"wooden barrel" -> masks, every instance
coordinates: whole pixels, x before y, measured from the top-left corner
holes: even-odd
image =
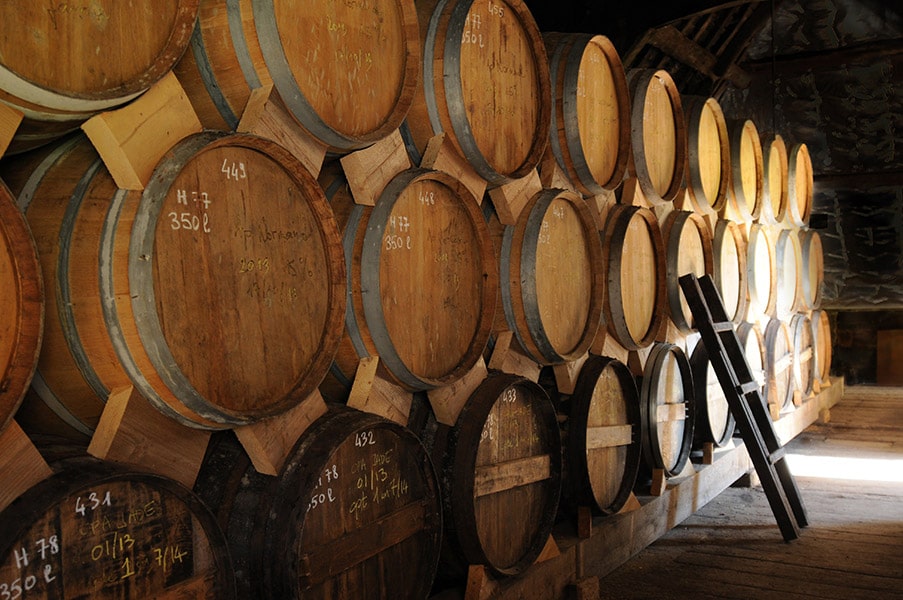
[[[798,238],[796,232],[792,230],[782,230],[778,235],[775,247],[775,281],[776,291],[774,316],[785,321],[789,321],[792,315],[800,307],[800,277],[802,272],[800,251]]]
[[[760,224],[754,224],[749,228],[747,243],[747,278],[749,305],[748,313],[750,320],[754,320],[761,316],[772,312],[775,306],[776,288],[775,259],[775,251],[771,244],[768,233]]]
[[[767,381],[765,399],[768,405],[773,406],[776,412],[793,406],[794,387],[793,376],[793,348],[790,330],[786,322],[776,319],[769,319],[764,333],[766,372]]]
[[[556,189],[545,189],[534,195],[521,212],[515,225],[505,227],[500,256],[500,273],[502,305],[508,326],[516,335],[522,346],[535,361],[541,364],[557,364],[576,359],[585,354],[595,338],[602,316],[603,290],[602,251],[595,220],[587,203],[577,193]]]
[[[568,411],[565,454],[565,483],[564,496],[571,508],[590,507],[595,514],[609,515],[617,513],[626,503],[636,481],[641,455],[641,433],[639,399],[635,381],[628,368],[616,359],[591,355],[582,367],[573,394],[568,399]]]
[[[649,346],[665,322],[666,278],[664,241],[655,214],[649,209],[634,206],[614,205],[609,212],[602,235],[603,267],[606,271],[607,292],[604,305],[604,313],[608,330],[621,345],[630,350],[635,350]]]
[[[421,51],[414,0],[380,0],[372,2],[333,2],[329,0],[291,0],[279,2],[221,2],[214,0],[202,0],[196,29],[191,42],[191,50],[175,69],[205,128],[235,130],[253,89],[272,85],[296,122],[315,138],[336,152],[347,152],[378,142],[401,125],[410,107],[419,79]]]
[[[195,494],[172,480],[84,458],[59,462],[57,473],[28,490],[0,514],[0,594],[9,593],[11,597],[70,598],[237,598],[232,567],[224,536],[211,513]]]
[[[759,384],[761,397],[765,399],[767,392],[767,380],[766,365],[767,361],[764,337],[758,326],[753,323],[743,321],[736,328],[736,334],[751,374]]]
[[[748,275],[747,266],[747,249],[741,228],[733,221],[719,219],[715,225],[712,242],[713,256],[713,281],[724,305],[727,316],[736,323],[742,322],[746,315],[749,304],[747,279]]]
[[[728,196],[737,219],[743,222],[751,222],[759,217],[763,205],[764,191],[764,160],[761,140],[754,122],[747,119],[734,121],[730,124],[731,186]]]
[[[45,304],[43,281],[35,243],[31,232],[9,189],[0,180],[0,289],[4,290],[0,296],[0,433],[7,426],[18,408],[30,385],[36,368],[43,338],[44,308]]]
[[[200,0],[139,0],[126,5],[110,0],[98,0],[88,3],[3,3],[0,7],[0,101],[24,113],[25,117],[7,153],[14,153],[39,146],[78,128],[79,124],[95,113],[126,103],[150,87],[170,71],[188,48]]]
[[[788,155],[786,145],[781,135],[775,135],[768,147],[768,151],[764,153],[764,196],[762,210],[759,217],[759,221],[766,224],[776,224],[784,220],[786,214],[788,202]]]
[[[644,430],[643,437],[643,454],[647,467],[654,469],[662,469],[667,478],[680,473],[688,460],[693,440],[696,408],[693,379],[689,362],[684,352],[678,346],[668,343],[656,343],[649,353],[643,371],[640,393],[641,418]]]
[[[679,283],[679,277],[691,273],[699,277],[713,273],[713,251],[712,236],[707,224],[700,214],[687,211],[674,210],[668,215],[663,225],[666,250],[666,284],[670,318],[679,331],[687,333],[693,330],[693,316]]]
[[[492,373],[483,381],[466,402],[454,427],[440,426],[432,455],[442,482],[446,540],[448,549],[443,560],[443,571],[456,577],[466,575],[467,565],[484,565],[495,575],[516,575],[524,572],[537,558],[547,542],[556,516],[562,486],[561,471],[561,442],[555,410],[545,391],[538,385],[526,379],[503,373]]]
[[[277,477],[259,475],[229,431],[214,435],[194,489],[213,511],[226,534],[235,566],[238,591],[241,598],[365,598],[388,591],[399,598],[427,598],[436,572],[441,547],[442,515],[438,480],[427,451],[412,431],[388,420],[339,405],[329,405],[329,410],[309,427],[298,440]]]
[[[628,75],[631,104],[631,144],[636,178],[646,199],[654,205],[661,204],[673,200],[682,190],[687,161],[687,132],[681,100],[676,84],[667,70],[632,70]]]
[[[433,136],[443,133],[480,176],[494,186],[523,177],[539,164],[548,142],[551,124],[551,85],[547,55],[539,29],[523,0],[427,0],[418,4],[423,50],[423,86],[410,111],[407,123],[415,144],[422,149]]]
[[[813,392],[815,351],[810,318],[804,314],[796,314],[791,319],[789,325],[791,336],[793,355],[793,378],[795,391],[794,404],[799,405],[801,401],[809,397]]]
[[[630,150],[630,130],[629,95],[624,68],[613,44],[606,36],[582,34],[543,33],[549,57],[553,107],[551,121],[550,147],[558,164],[578,190],[585,195],[594,195],[617,188],[625,176]]]
[[[694,425],[694,445],[700,446],[706,442],[722,448],[731,440],[735,427],[735,420],[704,344],[700,342],[695,347],[690,357],[690,364],[695,394],[696,419]]]
[[[830,372],[832,356],[832,347],[831,328],[829,316],[825,310],[813,310],[810,317],[814,353],[813,368],[814,366],[813,379],[823,386],[830,385]]]
[[[800,291],[801,307],[808,310],[816,309],[821,304],[822,290],[824,278],[824,258],[821,237],[817,231],[809,229],[802,229],[797,231],[800,248],[801,263],[800,278]]]
[[[343,183],[330,191],[333,210],[347,213],[344,237],[345,258],[349,269],[349,309],[344,322],[356,357],[341,356],[341,369],[349,376],[353,375],[356,359],[377,354],[399,384],[413,391],[430,389],[454,382],[470,370],[481,355],[491,333],[498,287],[498,274],[489,233],[478,203],[462,182],[443,172],[412,168],[396,176],[381,193],[373,209],[356,207]]]
[[[731,144],[724,114],[717,100],[710,97],[686,96],[682,100],[687,121],[688,143],[687,188],[690,198],[699,212],[709,212],[721,210],[725,204],[730,183],[731,165]]]
[[[340,335],[345,303],[345,273],[338,229],[317,182],[286,150],[267,140],[245,135],[208,132],[183,139],[161,160],[144,192],[119,191],[87,143],[81,142],[52,154],[23,184],[18,194],[41,247],[59,245],[59,250],[45,276],[63,300],[54,306],[67,351],[54,344],[53,351],[66,353],[80,347],[60,368],[38,366],[46,383],[65,386],[82,377],[79,387],[94,390],[88,413],[70,403],[68,392],[58,391],[50,402],[62,403],[89,433],[109,390],[130,383],[161,411],[188,426],[218,428],[249,423],[284,412],[312,393],[332,361]]]
[[[788,194],[786,218],[794,227],[805,227],[808,223],[812,208],[813,196],[813,167],[807,145],[804,143],[794,144],[790,150],[788,158]]]

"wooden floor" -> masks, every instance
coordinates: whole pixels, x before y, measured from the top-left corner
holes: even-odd
[[[814,598],[883,600],[903,597],[903,388],[848,387],[841,402],[831,410],[829,423],[812,425],[785,447],[811,521],[798,540],[784,543],[761,487],[728,489],[632,559],[600,580],[601,598],[709,599]],[[825,466],[834,479],[817,474],[818,467]]]

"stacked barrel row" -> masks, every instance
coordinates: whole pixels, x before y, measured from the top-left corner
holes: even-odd
[[[371,594],[425,597],[433,585],[462,585],[470,564],[485,565],[495,576],[515,576],[530,568],[548,541],[555,518],[589,507],[595,514],[614,514],[625,504],[642,468],[679,476],[695,443],[726,444],[732,428],[676,282],[685,271],[714,275],[772,405],[796,388],[785,375],[827,382],[830,342],[817,298],[820,276],[818,234],[804,229],[811,200],[811,166],[803,145],[763,159],[758,132],[749,120],[729,130],[715,100],[682,97],[666,71],[625,72],[616,51],[604,36],[542,33],[520,0],[336,2],[230,3],[204,1],[167,3],[170,26],[142,49],[166,60],[150,69],[122,68],[136,79],[101,94],[89,56],[71,55],[75,91],[47,93],[71,82],[26,76],[0,81],[4,100],[28,116],[11,149],[23,151],[74,127],[95,112],[129,101],[173,68],[206,131],[181,140],[160,161],[144,191],[119,190],[91,143],[78,135],[2,161],[3,227],[9,253],[0,275],[16,290],[2,342],[4,423],[13,417],[32,432],[90,437],[112,392],[130,385],[155,408],[185,427],[217,430],[194,490],[81,459],[59,462],[57,475],[20,497],[3,514],[2,583],[70,596],[212,592],[218,597],[360,597]],[[362,360],[379,356],[381,376],[420,400],[448,391],[507,351],[527,367],[492,369],[473,386],[455,419],[407,427],[343,406]],[[280,417],[318,389],[334,405],[299,438],[277,477],[258,474],[229,429]],[[398,130],[405,138],[410,168],[399,170],[369,204],[362,201],[339,160],[389,139]],[[95,5],[16,14],[31,30],[71,27],[71,37],[87,38],[122,13]],[[271,85],[289,117],[274,140],[235,132],[256,91]],[[143,524],[174,523],[174,543],[138,542],[139,531],[104,523]],[[290,151],[297,137],[329,151],[319,173]],[[442,140],[460,158],[455,169],[428,166]],[[71,562],[23,561],[42,541]],[[128,16],[132,30],[141,18],[162,22],[157,2]],[[104,56],[123,56],[122,40],[104,37]],[[793,313],[801,341],[768,332],[790,328]],[[6,63],[9,73],[27,72],[29,64]],[[80,572],[72,583],[51,576]]]

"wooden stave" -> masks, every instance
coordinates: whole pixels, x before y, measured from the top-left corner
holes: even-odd
[[[424,493],[417,502],[422,505],[424,522],[416,540],[425,542],[418,554],[419,561],[398,561],[394,571],[382,574],[390,580],[379,583],[379,588],[398,591],[404,585],[411,597],[426,597],[433,582],[439,559],[443,518],[438,478],[426,448],[410,430],[378,416],[335,404],[329,404],[327,413],[315,420],[296,442],[285,464],[276,477],[265,476],[255,470],[248,457],[228,432],[215,434],[194,489],[214,511],[227,537],[236,567],[238,591],[244,597],[277,597],[281,598],[318,597],[317,585],[338,584],[339,575],[331,575],[318,583],[316,573],[304,574],[305,556],[312,556],[317,548],[302,540],[302,536],[316,526],[307,520],[309,500],[330,462],[347,445],[356,444],[356,437],[366,431],[378,431],[390,436],[410,452],[417,467]],[[367,567],[359,562],[349,565],[342,573]],[[290,521],[289,527],[279,521],[280,514]],[[383,560],[375,554],[363,560]],[[337,500],[343,500],[343,491],[337,491]]]
[[[687,463],[692,446],[694,428],[696,417],[695,394],[692,373],[688,359],[679,346],[666,342],[659,342],[652,347],[644,367],[640,389],[640,404],[643,429],[643,453],[645,464],[651,469],[662,469],[666,478],[678,475]],[[673,355],[681,376],[685,409],[685,416],[680,449],[672,465],[665,465],[657,429],[657,411],[650,410],[652,406],[658,406],[656,399],[663,397],[656,378],[659,374],[668,355]]]
[[[89,494],[74,496],[92,489],[103,491],[119,484],[141,486],[167,499],[170,505],[182,506],[191,518],[192,542],[190,553],[212,563],[212,568],[200,579],[195,574],[187,590],[168,590],[172,595],[187,594],[191,596],[228,599],[237,598],[231,560],[223,533],[209,509],[193,492],[175,481],[155,474],[139,471],[127,466],[104,462],[88,457],[72,457],[72,452],[66,452],[70,457],[53,463],[55,473],[26,491],[0,513],[0,556],[9,556],[9,551],[19,550],[21,546],[14,546],[20,537],[27,534],[34,525],[35,513],[52,511],[57,501],[68,500],[66,508],[81,508],[87,518],[104,510],[103,498],[92,499]],[[81,543],[99,527],[109,539],[108,529],[114,526],[116,531],[134,542],[129,551],[133,553],[144,550],[144,556],[133,557],[136,575],[139,567],[137,558],[144,558],[149,565],[157,565],[155,555],[136,531],[150,515],[147,504],[113,516],[113,522],[107,517],[97,518],[88,525],[69,525],[62,533],[82,531],[82,537],[74,542]],[[166,593],[165,589],[145,590],[127,585],[116,590],[109,598],[146,597],[148,593]],[[105,542],[98,536],[98,545],[88,549],[79,565],[96,565],[110,556],[101,548],[100,559],[94,561],[94,552]],[[164,538],[165,531],[139,529],[154,539]],[[96,598],[107,597],[99,587],[84,590]],[[63,570],[59,585],[64,585],[65,576],[77,569]],[[61,512],[54,521],[65,523],[66,515]],[[155,513],[163,499],[151,501]],[[58,536],[61,552],[68,546]],[[116,572],[118,581],[134,582],[131,578],[120,578]],[[198,581],[211,589],[198,589]],[[75,597],[64,592],[58,597]],[[161,525],[176,525],[168,520]],[[49,553],[52,561],[54,554],[52,548]],[[123,568],[116,562],[117,571]]]
[[[644,196],[653,205],[665,204],[675,199],[682,192],[686,169],[688,148],[686,127],[681,99],[676,84],[670,74],[666,70],[642,69],[629,71],[627,76],[630,92],[631,114],[631,145],[634,168],[637,179]],[[675,145],[674,165],[669,184],[665,191],[661,192],[656,189],[651,177],[644,137],[645,126],[644,109],[649,88],[655,80],[662,82],[665,91],[670,101],[674,127]]]
[[[451,577],[456,580],[467,572],[467,565],[483,565],[496,576],[516,576],[526,571],[541,553],[551,533],[557,513],[562,487],[562,464],[561,439],[554,407],[545,391],[535,383],[519,376],[492,371],[470,396],[453,427],[440,425],[433,450],[433,459],[442,481],[445,528],[445,548],[440,568],[440,578]],[[538,507],[541,516],[533,522],[524,524],[531,539],[515,562],[505,565],[494,563],[487,555],[487,551],[478,531],[474,492],[475,467],[479,443],[484,425],[494,405],[505,391],[525,387],[548,435],[546,440],[549,458],[549,477],[536,483],[545,483],[542,501]]]
[[[683,235],[686,227],[695,227],[703,254],[701,258],[702,272],[693,272],[695,276],[711,275],[714,271],[714,262],[713,239],[707,224],[701,215],[694,212],[675,210],[668,214],[663,225],[666,253],[666,285],[670,319],[680,332],[689,333],[694,330],[693,319],[678,280],[683,275],[688,274],[680,269]]]
[[[616,189],[621,183],[626,173],[630,154],[630,102],[626,74],[620,58],[614,46],[608,37],[601,35],[554,33],[543,32],[550,63],[550,76],[553,87],[553,107],[551,125],[550,148],[559,166],[582,194],[589,196],[600,194]],[[581,65],[587,48],[591,45],[601,48],[611,70],[617,103],[618,133],[616,144],[619,150],[615,162],[608,175],[599,180],[593,174],[589,166],[590,161],[583,148],[579,116],[577,112],[578,94],[578,80],[581,74]]]
[[[508,328],[514,332],[523,349],[537,362],[546,365],[559,364],[582,357],[592,344],[602,321],[603,279],[600,267],[602,263],[602,250],[594,217],[585,201],[575,193],[559,189],[544,189],[533,196],[522,210],[515,225],[505,227],[499,260],[501,303]],[[588,269],[591,274],[589,306],[582,326],[583,332],[578,341],[570,348],[558,348],[549,337],[543,324],[544,315],[540,309],[536,283],[536,259],[542,225],[553,201],[564,199],[573,207],[581,223],[585,239],[584,247],[587,251]]]
[[[39,77],[32,73],[17,73],[0,65],[3,83],[0,83],[0,100],[24,113],[25,118],[6,154],[20,153],[43,145],[76,130],[80,124],[98,112],[111,109],[127,103],[148,89],[170,72],[188,49],[200,0],[179,0],[171,19],[173,28],[151,62],[141,65],[139,70],[112,83],[83,90],[56,88],[48,82],[38,83]],[[82,20],[77,8],[67,13],[73,15],[72,20]],[[140,15],[130,12],[128,16],[139,20],[129,25],[141,25]],[[121,51],[101,56],[130,56],[129,52]],[[57,10],[54,19],[59,19],[65,11]],[[160,22],[160,14],[154,14],[155,21]],[[54,21],[55,28],[59,25]]]
[[[285,26],[273,1],[255,2],[241,0],[228,2],[225,11],[214,0],[202,0],[197,25],[191,41],[191,50],[174,69],[206,128],[236,130],[249,97],[255,89],[272,85],[297,125],[332,152],[342,154],[366,147],[385,138],[401,126],[408,112],[419,84],[421,48],[418,38],[418,23],[413,0],[393,0],[403,44],[400,78],[397,87],[386,91],[394,94],[394,101],[379,118],[379,122],[360,131],[342,130],[324,114],[319,99],[309,97],[299,83],[300,73],[294,71],[298,58],[285,48],[285,35],[279,28]],[[299,18],[313,12],[309,4],[300,8],[290,7]],[[373,52],[371,48],[353,53],[357,61]],[[334,51],[336,56],[347,56],[342,47]],[[332,23],[340,28],[345,23]],[[340,100],[347,99],[340,93]]]
[[[638,392],[635,379],[627,367],[616,359],[591,354],[581,369],[570,403],[566,450],[567,486],[571,503],[576,507],[589,506],[595,514],[610,516],[617,513],[626,503],[637,479],[641,458],[642,429]],[[627,447],[623,471],[617,493],[602,505],[596,491],[597,484],[594,478],[603,474],[590,472],[587,457],[588,452],[586,435],[595,386],[605,370],[611,371],[620,384],[623,391],[628,423],[632,425],[632,441]]]
[[[704,213],[722,210],[725,205],[730,185],[731,163],[731,142],[729,137],[726,119],[718,101],[714,97],[684,96],[682,99],[684,111],[687,122],[687,141],[688,145],[686,174],[687,190],[698,211]],[[713,196],[708,193],[703,168],[703,154],[700,147],[704,140],[700,137],[705,114],[710,114],[714,122],[718,139],[719,174],[717,188]]]
[[[3,337],[9,340],[8,351],[0,355],[0,433],[8,426],[27,393],[37,367],[43,340],[45,299],[42,273],[34,237],[9,188],[0,179],[0,260],[4,261],[0,268],[0,274],[9,274],[9,280],[4,277],[0,286],[3,290],[5,310],[0,311],[0,330],[6,332]]]
[[[766,352],[766,373],[767,381],[765,399],[767,404],[773,406],[779,411],[792,407],[794,394],[792,341],[787,323],[778,319],[773,318],[768,321],[764,333],[764,341]]]
[[[664,240],[655,215],[651,210],[640,207],[615,204],[609,212],[604,228],[601,234],[603,251],[602,260],[606,274],[606,290],[604,306],[604,315],[608,330],[622,346],[629,350],[639,350],[652,344],[665,322],[666,317],[663,305],[666,294],[666,268],[661,262],[666,257]],[[637,339],[630,332],[624,316],[620,277],[620,257],[625,250],[623,244],[629,222],[635,216],[641,218],[646,224],[655,257],[660,257],[655,276],[655,304],[649,326],[645,334]]]
[[[739,218],[743,222],[752,222],[758,219],[763,207],[764,197],[764,160],[761,141],[755,123],[749,119],[732,121],[729,126],[730,133],[731,175],[731,185],[728,197]],[[744,183],[752,178],[753,195],[749,199]],[[750,164],[743,159],[751,160],[752,173],[743,167]],[[753,151],[749,158],[749,149]]]
[[[520,0],[503,0],[502,10],[508,9],[516,16],[533,55],[531,66],[536,69],[535,85],[539,93],[529,95],[538,99],[536,121],[528,137],[530,141],[529,148],[518,166],[511,168],[501,168],[494,164],[494,158],[486,156],[478,147],[466,110],[461,81],[461,52],[463,36],[470,9],[477,0],[426,0],[418,4],[423,52],[423,83],[421,94],[414,101],[405,124],[407,132],[417,147],[424,149],[430,138],[443,133],[475,171],[492,186],[500,186],[528,175],[541,161],[550,135],[552,114],[551,83],[547,53],[538,27],[528,7]],[[441,65],[442,73],[437,72],[436,65]]]
[[[809,151],[806,143],[797,143],[792,146],[788,154],[788,175],[787,179],[788,191],[786,218],[792,226],[799,228],[806,227],[811,214],[813,198],[813,168]]]
[[[689,359],[694,383],[696,414],[694,429],[694,437],[695,445],[700,446],[705,443],[711,443],[716,447],[724,447],[733,438],[736,422],[710,361],[708,353],[703,343],[698,343],[694,349]],[[713,415],[711,409],[719,404],[726,409],[726,417],[723,422],[719,420],[717,425],[722,426],[720,432],[716,430],[712,421]],[[708,393],[713,381],[718,388],[714,393]]]
[[[719,219],[715,225],[712,243],[713,249],[713,281],[722,298],[725,303],[725,290],[729,282],[725,278],[727,265],[724,264],[724,244],[728,243],[733,245],[737,250],[737,286],[737,303],[730,308],[726,306],[726,310],[734,323],[740,323],[746,318],[749,305],[747,278],[747,252],[746,243],[740,226],[729,220]]]

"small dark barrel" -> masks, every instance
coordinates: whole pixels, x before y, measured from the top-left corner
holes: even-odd
[[[747,246],[740,227],[733,221],[719,219],[715,224],[712,242],[713,256],[713,280],[722,300],[726,312],[729,318],[736,323],[742,322],[746,317],[749,304],[747,279],[748,275],[747,266]]]
[[[643,371],[640,393],[641,418],[644,430],[643,453],[647,467],[663,469],[666,478],[679,474],[688,460],[693,440],[696,408],[693,380],[689,362],[680,347],[669,343],[656,343],[649,353]]]
[[[794,403],[798,405],[803,400],[809,397],[813,392],[815,351],[810,318],[804,314],[795,314],[791,319],[789,325],[791,335],[793,354],[793,377],[795,392]]]
[[[607,37],[599,35],[560,33],[543,33],[549,56],[553,106],[551,128],[550,147],[559,166],[582,194],[593,195],[617,188],[622,181],[626,171],[630,152],[630,119],[629,94],[624,69],[615,47]]]
[[[30,230],[9,189],[0,180],[0,287],[3,291],[0,295],[0,433],[7,426],[18,408],[29,387],[37,365],[43,337],[44,309],[45,303],[41,269],[34,240]]]
[[[775,135],[764,154],[764,199],[762,209],[759,216],[759,222],[766,224],[777,224],[784,220],[786,215],[788,199],[788,155],[786,145],[781,135]]]
[[[412,0],[390,0],[374,2],[319,0],[286,0],[279,2],[202,2],[190,50],[175,70],[206,129],[235,130],[253,89],[272,84],[298,125],[335,152],[346,153],[383,139],[402,124],[416,92],[421,69],[421,57],[416,10]]]
[[[749,303],[748,314],[749,320],[756,320],[763,315],[771,313],[775,307],[776,289],[775,258],[775,250],[764,227],[758,224],[754,224],[749,228],[747,243],[747,284]]]
[[[742,222],[752,222],[758,218],[762,209],[764,193],[764,160],[761,140],[755,124],[751,119],[732,121],[729,125],[731,145],[731,185],[728,197],[737,219]]]
[[[172,480],[85,458],[57,462],[55,474],[25,492],[0,514],[0,596],[5,588],[15,594],[15,587],[19,585],[24,597],[122,599],[167,598],[237,598],[233,571],[224,535],[210,511],[195,494]]]
[[[522,210],[516,224],[505,228],[500,255],[500,275],[502,306],[507,323],[529,355],[540,364],[558,364],[581,357],[593,343],[602,318],[603,287],[602,250],[594,217],[584,199],[575,193],[557,189],[545,189],[533,196]]]
[[[631,141],[635,173],[642,192],[648,201],[654,205],[661,204],[674,200],[683,189],[687,160],[687,132],[681,100],[676,84],[670,74],[664,70],[641,69],[628,72],[628,82],[631,100]]]
[[[814,177],[811,159],[808,148],[804,142],[793,146],[789,152],[788,161],[788,186],[787,219],[792,226],[799,227],[807,227],[812,208]]]
[[[338,405],[329,405],[329,410],[302,434],[277,477],[259,475],[229,431],[214,435],[194,489],[214,511],[227,537],[235,566],[239,595],[243,598],[364,598],[386,591],[400,598],[425,598],[430,590],[438,565],[441,543],[442,517],[438,481],[426,449],[410,430],[380,417]]]
[[[555,410],[546,392],[538,385],[524,378],[502,373],[491,373],[471,395],[461,412],[454,427],[440,426],[433,454],[442,481],[447,551],[443,560],[443,577],[459,578],[466,575],[467,565],[484,565],[495,575],[516,575],[524,572],[537,558],[547,542],[555,520],[562,488],[561,467],[561,440]]]
[[[604,305],[604,313],[609,333],[626,349],[636,350],[650,346],[667,318],[666,305],[666,277],[664,240],[656,216],[650,209],[617,204],[610,209],[601,235],[603,252],[602,260],[605,271],[607,289]]]
[[[616,359],[591,355],[581,369],[574,392],[569,398],[565,453],[565,496],[572,507],[588,506],[597,514],[609,515],[617,513],[628,499],[637,477],[641,454],[641,432],[639,398],[634,378],[627,367]]]
[[[692,313],[679,283],[679,278],[690,273],[698,277],[713,274],[713,247],[711,231],[701,215],[694,212],[675,210],[668,214],[663,225],[663,232],[666,250],[666,285],[670,319],[680,332],[689,333],[694,329]]]
[[[695,347],[691,355],[690,360],[695,396],[696,416],[694,430],[695,445],[699,446],[704,443],[711,443],[718,447],[723,447],[731,440],[735,427],[735,420],[708,354],[706,347],[700,342]]]
[[[765,398],[768,405],[773,406],[775,410],[779,411],[793,406],[794,387],[793,376],[793,346],[789,328],[786,322],[776,319],[770,319],[765,329],[764,337],[766,372],[767,381]]]
[[[77,129],[80,124],[95,113],[125,104],[149,88],[169,72],[188,48],[198,10],[199,0],[138,0],[125,4],[112,0],[93,0],[92,2],[0,3],[0,102],[13,106],[25,114],[25,119],[16,133],[8,153],[16,153],[40,146]]]
[[[548,143],[551,124],[551,86],[548,59],[540,31],[529,9],[522,0],[495,0],[491,3],[468,0],[425,0],[417,3],[423,49],[423,84],[408,115],[407,125],[415,144],[422,150],[433,136],[444,133],[462,156],[490,185],[500,185],[526,175],[539,164]]]
[[[687,189],[688,195],[698,212],[707,213],[721,210],[725,205],[730,182],[731,161],[730,152],[730,142],[726,120],[720,105],[716,99],[711,97],[687,96],[682,99],[687,122],[688,140]]]
[[[328,369],[340,338],[345,305],[345,273],[338,229],[322,191],[308,171],[282,147],[256,136],[208,132],[184,138],[159,162],[144,192],[119,191],[89,144],[81,140],[57,149],[33,171],[19,172],[19,197],[39,244],[47,289],[56,289],[61,299],[54,308],[61,344],[46,344],[47,351],[72,355],[47,370],[39,363],[41,377],[53,393],[47,405],[63,405],[85,433],[90,434],[109,391],[130,383],[160,411],[188,426],[215,429],[245,424],[286,412],[314,391]],[[80,389],[77,399],[64,391],[76,382]]]

